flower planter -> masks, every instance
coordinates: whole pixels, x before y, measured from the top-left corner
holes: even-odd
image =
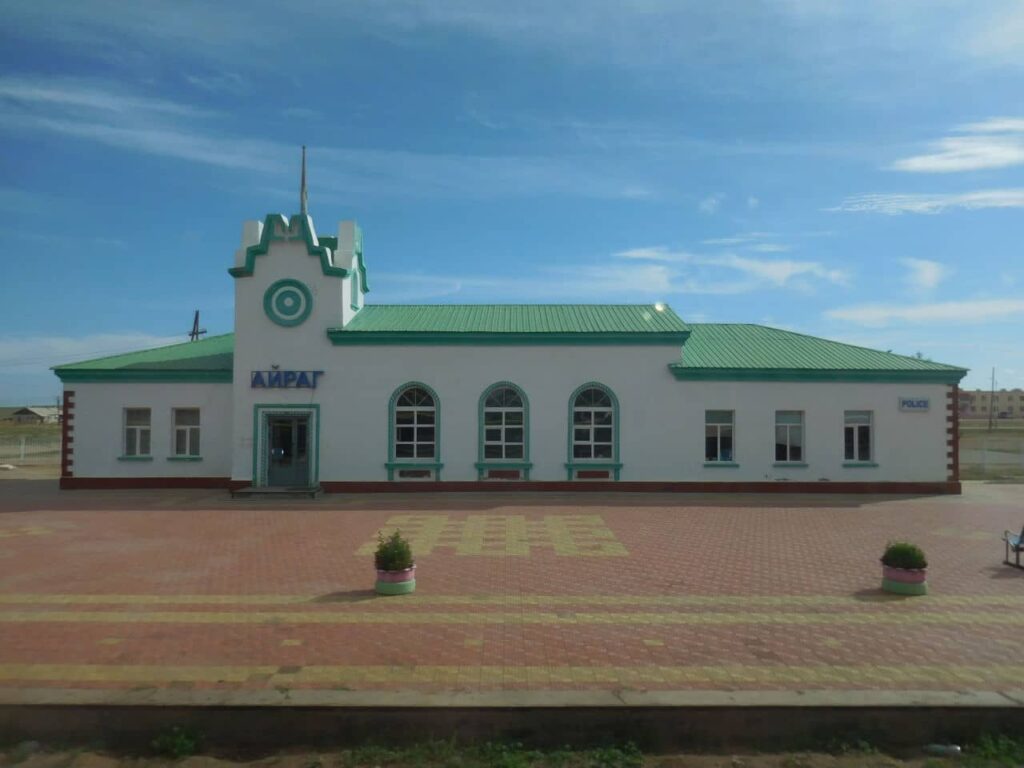
[[[882,584],[883,591],[903,595],[925,595],[928,591],[926,578],[928,569],[909,569],[899,568],[883,565]]]
[[[396,571],[377,570],[377,578],[374,591],[382,595],[398,595],[412,593],[415,589],[415,574],[416,566],[414,565],[407,569]]]

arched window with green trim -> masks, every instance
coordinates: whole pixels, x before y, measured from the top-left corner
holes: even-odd
[[[621,466],[619,455],[619,407],[617,399],[611,389],[597,382],[589,382],[575,389],[569,400],[568,427],[568,479],[618,479]]]
[[[440,402],[435,392],[428,386],[419,382],[410,382],[396,389],[389,402],[389,453],[387,465],[389,480],[438,480],[442,465],[440,459]]]
[[[531,466],[529,459],[529,404],[525,392],[515,384],[506,381],[493,384],[482,393],[479,402],[479,442],[477,467],[479,479],[528,480]]]

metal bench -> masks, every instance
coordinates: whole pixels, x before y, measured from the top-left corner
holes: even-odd
[[[1008,530],[1004,532],[1003,540],[1005,545],[1005,555],[1004,562],[1019,568],[1024,568],[1021,563],[1021,553],[1024,552],[1024,527],[1018,535]],[[1010,562],[1010,556],[1011,550],[1015,555],[1015,562]]]

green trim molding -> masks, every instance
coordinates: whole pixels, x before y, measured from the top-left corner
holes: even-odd
[[[703,465],[704,468],[737,468],[741,465],[735,462],[714,461],[712,462],[704,462]]]
[[[333,265],[333,255],[331,247],[321,244],[313,228],[311,219],[308,215],[294,214],[289,220],[282,214],[268,214],[265,218],[259,243],[246,247],[245,263],[239,267],[232,267],[227,271],[236,278],[253,276],[257,257],[266,255],[270,248],[272,242],[296,241],[301,240],[305,243],[308,255],[318,257],[323,275],[343,278],[349,276],[352,270]],[[356,227],[355,250],[355,267],[359,273],[360,289],[364,295],[370,290],[366,277],[365,265],[362,253],[362,243],[361,232]],[[330,242],[336,247],[336,238],[324,238],[325,242]]]
[[[134,370],[130,369],[88,370],[54,370],[61,382],[85,382],[171,383],[182,382],[209,383],[232,383],[234,373],[230,370],[184,370],[180,369],[156,370]]]
[[[598,469],[610,468],[614,470],[614,480],[618,481],[622,465],[620,458],[620,411],[618,399],[610,387],[595,381],[591,381],[577,387],[570,396],[568,402],[567,429],[567,480],[573,480],[573,474],[575,469],[590,467]],[[590,388],[597,388],[608,394],[612,404],[613,455],[611,460],[578,460],[573,455],[573,414],[574,404],[579,394]]]
[[[842,465],[845,468],[875,468],[879,466],[878,462],[868,461],[844,461]]]
[[[810,465],[805,462],[773,462],[772,466],[776,468],[806,468]]]
[[[530,409],[529,400],[525,392],[522,388],[510,381],[499,381],[484,389],[478,401],[478,460],[475,465],[478,472],[478,480],[484,479],[487,469],[493,468],[498,469],[502,468],[523,470],[523,479],[529,481],[529,472],[532,467],[530,460]],[[495,391],[504,388],[512,389],[519,395],[523,404],[523,459],[488,459],[484,457],[485,435],[484,412],[487,398]]]
[[[362,331],[343,328],[329,328],[326,334],[333,345],[470,345],[489,346],[512,345],[534,345],[538,346],[561,345],[585,346],[596,345],[680,345],[685,338],[685,333],[627,333],[539,332],[504,332]]]
[[[435,481],[440,481],[443,464],[441,460],[441,412],[440,400],[436,392],[426,384],[416,381],[410,381],[401,385],[393,391],[388,403],[388,453],[385,465],[388,481],[394,481],[394,470],[400,468],[426,468],[435,470]],[[395,412],[397,400],[401,393],[410,388],[421,388],[430,394],[434,401],[435,416],[434,433],[435,456],[428,462],[400,460],[394,455],[395,431]]]
[[[166,459],[168,461],[185,462],[199,462],[203,460],[203,456],[181,455],[167,456]]]
[[[117,461],[153,461],[153,455],[123,455],[118,457]]]
[[[687,367],[677,363],[671,363],[667,366],[676,380],[699,381],[750,381],[767,382],[776,381],[799,382],[853,382],[876,383],[931,383],[951,385],[957,384],[967,372],[960,370],[846,370],[766,368],[762,369],[742,368],[707,368]]]
[[[309,430],[310,442],[310,488],[319,485],[320,441],[320,404],[309,404],[263,403],[253,405],[253,415],[252,486],[257,487],[266,487],[265,467],[263,461],[265,451],[260,455],[260,448],[264,443],[265,431],[263,427],[263,416],[271,414],[286,415],[290,414],[303,415],[309,414],[313,422],[313,429]]]
[[[313,297],[309,288],[301,281],[289,278],[276,281],[269,286],[264,293],[263,304],[264,312],[271,321],[282,327],[292,327],[300,325],[309,317],[313,308]]]

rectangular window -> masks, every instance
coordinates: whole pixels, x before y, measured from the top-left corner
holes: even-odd
[[[804,414],[800,411],[776,411],[775,430],[775,462],[801,462],[805,460],[803,426]]]
[[[872,417],[872,411],[845,411],[844,422],[844,457],[846,461],[871,461],[872,455],[872,439],[871,435]]]
[[[173,412],[173,456],[200,457],[200,410],[196,408],[175,408]]]
[[[125,408],[124,413],[124,437],[123,456],[151,456],[151,432],[150,428],[151,412],[149,408]]]
[[[730,410],[707,410],[705,414],[705,462],[734,462],[734,412]]]

